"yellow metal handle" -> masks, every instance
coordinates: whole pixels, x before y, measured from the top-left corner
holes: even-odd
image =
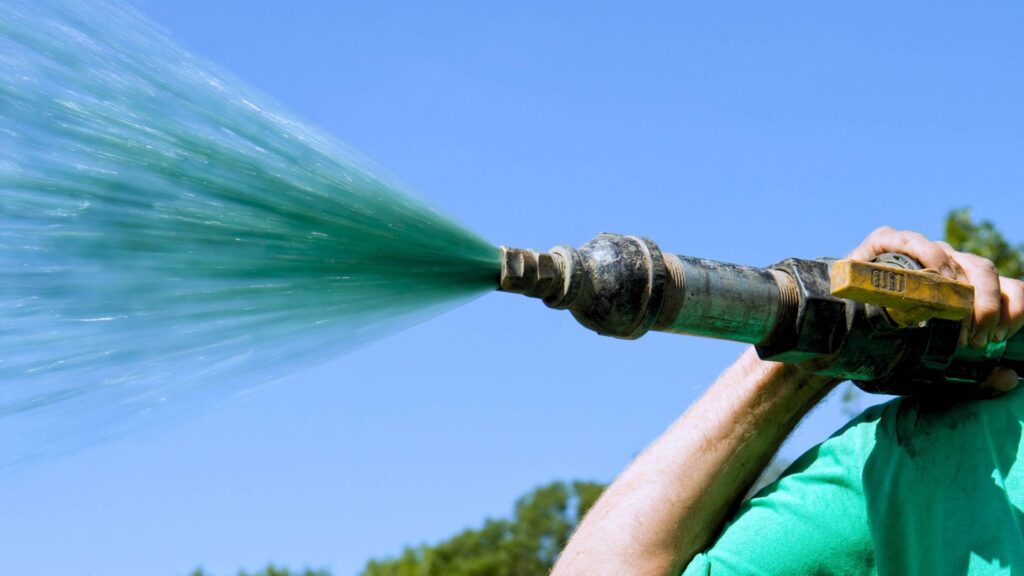
[[[831,291],[834,296],[884,307],[891,317],[901,326],[915,326],[926,320],[933,318],[960,320],[969,316],[973,310],[974,289],[972,285],[947,278],[932,270],[909,270],[883,264],[865,262],[849,259],[842,259],[831,263]]]

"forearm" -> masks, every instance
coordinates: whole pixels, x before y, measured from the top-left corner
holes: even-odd
[[[556,576],[616,574],[657,575],[677,574],[684,564],[711,542],[732,506],[747,491],[783,441],[807,411],[835,386],[834,380],[809,375],[794,367],[760,361],[751,349],[719,377],[715,384],[615,480],[587,515],[564,550],[552,574]]]

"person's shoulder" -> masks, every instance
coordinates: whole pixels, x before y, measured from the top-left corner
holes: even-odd
[[[842,468],[848,470],[855,468],[856,461],[865,459],[873,449],[878,435],[876,429],[880,426],[885,426],[899,411],[903,398],[896,398],[869,407],[850,420],[823,442],[802,455],[792,466],[792,472],[799,472],[822,460],[831,461]]]
[[[993,433],[1007,441],[1006,434],[1011,434],[1020,439],[1020,424],[1024,417],[1024,388],[994,398],[974,399],[911,397],[898,398],[878,406],[876,440],[894,443],[906,450],[913,452],[922,444],[946,445],[966,443],[993,437]]]
[[[1000,397],[984,399],[962,399],[915,397],[899,397],[869,408],[848,423],[825,442],[810,457],[815,460],[826,458],[847,469],[852,475],[860,473],[862,482],[872,483],[886,481],[909,474],[916,476],[942,473],[952,466],[992,466],[1001,461],[1015,461],[1021,447],[1022,425],[1024,421],[1024,390],[1016,390]]]
[[[1001,425],[1024,420],[1024,388],[993,398],[970,399],[942,397],[897,397],[870,407],[854,418],[832,435],[830,440],[855,437],[867,433],[874,433],[876,439],[881,438],[881,433],[887,433],[901,438],[918,433],[932,435],[956,432],[969,433],[975,429],[981,430],[993,425]]]
[[[1024,388],[996,398],[968,400],[933,398],[895,397],[867,408],[840,428],[825,441],[801,456],[788,470],[787,474],[799,473],[809,469],[833,466],[854,475],[862,468],[869,458],[890,452],[910,453],[927,452],[949,453],[952,446],[967,447],[985,442],[998,435],[1006,446],[1018,446],[1021,434],[1021,424],[1024,420]]]

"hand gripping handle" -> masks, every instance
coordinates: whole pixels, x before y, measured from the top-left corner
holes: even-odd
[[[948,320],[963,320],[971,315],[974,302],[974,286],[947,278],[932,270],[911,270],[880,263],[858,261],[851,259],[840,259],[831,264],[831,291],[833,296],[881,306],[898,325],[905,327],[912,327],[932,318]]]

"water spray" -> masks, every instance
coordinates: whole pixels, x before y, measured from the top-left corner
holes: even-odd
[[[7,0],[0,3],[0,475],[7,470],[162,422],[177,420],[443,312],[494,290],[498,280],[498,248],[439,210],[358,152],[304,123],[270,98],[178,46],[133,7],[115,0]]]
[[[603,233],[578,248],[559,246],[548,252],[502,247],[500,290],[538,298],[551,308],[569,310],[580,324],[602,335],[635,340],[651,330],[709,337],[754,344],[761,359],[802,364],[818,374],[852,380],[866,392],[943,395],[969,393],[996,366],[1024,372],[1024,332],[1004,342],[989,344],[985,349],[957,348],[961,323],[973,310],[973,287],[927,270],[903,254],[884,254],[872,263],[843,259],[788,259],[764,269],[665,253],[648,238]]]

